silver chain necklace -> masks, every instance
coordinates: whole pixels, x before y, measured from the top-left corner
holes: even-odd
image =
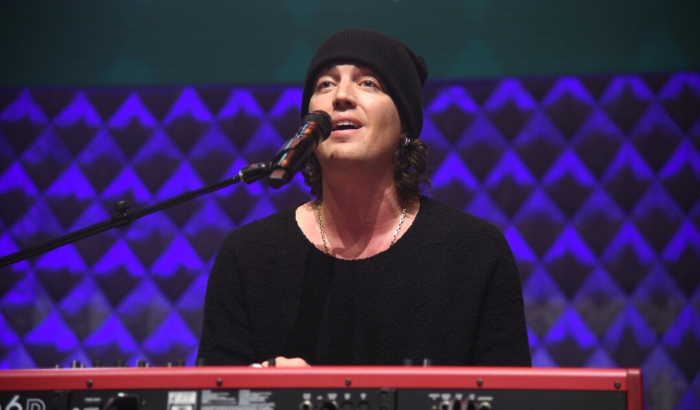
[[[322,201],[320,198],[317,202],[317,209],[318,223],[320,230],[323,244],[325,252],[328,256],[330,254],[324,229],[321,215]],[[407,208],[407,204],[408,200],[405,198],[403,205],[402,212],[396,229],[394,232],[391,243],[390,242],[390,247],[394,245],[396,241],[398,233],[399,233],[401,228],[404,221],[405,216]]]

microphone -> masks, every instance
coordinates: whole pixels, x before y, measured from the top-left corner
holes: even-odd
[[[303,124],[294,137],[288,140],[276,155],[271,164],[272,171],[269,177],[269,184],[274,188],[278,188],[288,183],[291,179],[304,165],[318,144],[328,138],[332,130],[332,121],[328,113],[321,110],[308,113],[303,120]]]

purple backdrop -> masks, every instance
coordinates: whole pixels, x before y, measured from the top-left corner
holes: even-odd
[[[431,145],[433,191],[428,194],[495,223],[504,231],[517,257],[523,282],[531,349],[535,366],[642,367],[648,409],[700,409],[700,76],[692,73],[490,80],[427,84],[423,138]],[[168,88],[54,88],[0,89],[0,256],[109,218],[114,202],[126,198],[135,210],[233,175],[248,163],[269,160],[299,126],[299,87],[172,87]],[[264,183],[231,187],[47,254],[0,270],[0,368],[63,367],[75,359],[83,363],[146,360],[156,366],[182,359],[192,365],[196,352],[208,271],[221,239],[235,227],[310,198],[300,177],[282,190],[273,190]]]

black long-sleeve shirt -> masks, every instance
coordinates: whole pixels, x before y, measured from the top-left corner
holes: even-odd
[[[279,356],[304,358],[309,364],[347,365],[401,365],[406,358],[418,363],[427,358],[437,365],[531,366],[531,362],[525,323],[521,284],[512,253],[502,233],[491,224],[427,197],[421,197],[420,209],[413,223],[395,245],[373,257],[357,260],[341,260],[325,254],[308,241],[295,221],[294,207],[239,228],[225,239],[216,257],[207,288],[199,356],[209,365],[246,365]]]

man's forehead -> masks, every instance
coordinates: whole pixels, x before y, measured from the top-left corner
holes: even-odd
[[[367,66],[363,64],[349,61],[347,62],[340,61],[342,62],[335,62],[328,65],[319,71],[318,77],[343,70],[347,70],[349,69],[361,74],[373,76],[379,78],[378,74],[374,70]]]

